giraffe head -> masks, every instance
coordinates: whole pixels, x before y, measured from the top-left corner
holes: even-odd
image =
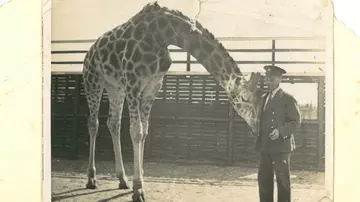
[[[259,116],[261,105],[261,95],[260,97],[261,92],[257,86],[259,80],[261,76],[260,73],[252,73],[248,76],[244,76],[240,75],[238,76],[234,76],[232,80],[228,83],[227,88],[228,93],[229,91],[230,98],[230,102],[238,114],[244,119],[251,129],[254,135],[258,135],[259,131]]]

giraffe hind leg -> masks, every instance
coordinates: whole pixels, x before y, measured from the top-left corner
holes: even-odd
[[[160,77],[159,81],[153,82],[155,83],[154,85],[150,85],[146,88],[145,88],[142,96],[143,98],[141,101],[140,109],[141,113],[140,112],[142,126],[143,128],[143,134],[142,138],[140,142],[140,157],[141,175],[144,175],[144,163],[143,165],[144,157],[144,151],[145,143],[146,139],[149,134],[149,119],[152,107],[154,102],[156,98],[156,95],[161,88],[162,86],[163,77]]]
[[[149,120],[151,109],[157,93],[160,89],[162,85],[163,76],[155,78],[153,82],[148,83],[147,87],[143,90],[142,95],[142,99],[136,100],[132,102],[129,106],[129,111],[131,119],[130,123],[131,125],[131,129],[130,131],[133,144],[134,156],[134,170],[133,187],[134,193],[132,197],[134,202],[145,202],[145,194],[143,190],[143,179],[144,171],[143,167],[144,149],[146,137],[148,136]]]
[[[88,78],[85,73],[84,82],[85,83],[84,87],[87,100],[89,109],[89,115],[87,119],[88,132],[90,137],[89,150],[89,160],[87,172],[88,181],[86,185],[86,189],[93,189],[97,188],[96,181],[95,155],[96,139],[98,135],[98,130],[99,124],[98,117],[99,109],[101,101],[103,89],[99,82],[95,83],[90,82],[87,80]]]
[[[133,145],[133,156],[134,154],[133,163],[133,197],[132,195],[133,202],[145,202],[144,195],[142,187],[143,181],[141,162],[140,157],[141,159],[140,150],[140,142],[143,137],[143,131],[140,114],[140,97],[137,93],[137,95],[132,97],[127,97],[127,102],[129,111],[130,123],[130,133]]]
[[[129,189],[128,181],[125,172],[122,153],[121,148],[121,140],[120,136],[121,128],[121,121],[125,95],[123,91],[112,88],[105,87],[108,93],[109,99],[109,116],[107,122],[107,126],[111,135],[113,144],[114,153],[115,161],[115,165],[116,175],[119,180],[119,189]]]

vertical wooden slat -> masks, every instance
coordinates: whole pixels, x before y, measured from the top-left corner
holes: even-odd
[[[202,79],[202,111],[204,111],[205,104],[206,92],[206,87],[205,89],[206,85],[206,82],[207,76],[203,76]]]
[[[233,161],[233,141],[234,119],[234,111],[233,106],[232,106],[229,101],[229,117],[228,134],[228,165],[232,165]]]
[[[275,55],[276,51],[275,50],[276,47],[275,42],[276,44],[275,40],[272,40],[272,65],[275,65]]]
[[[175,95],[176,103],[179,103],[179,89],[180,81],[179,76],[176,76],[175,83],[176,81],[176,89],[175,93],[176,91]]]
[[[78,112],[79,103],[80,89],[81,85],[80,78],[81,77],[80,75],[76,75],[75,78],[76,79],[75,82],[74,94],[73,113],[73,136],[73,142],[74,152],[72,158],[75,159],[77,158],[78,154],[78,138],[79,136],[77,132],[78,130],[78,120],[79,116],[77,116]]]
[[[193,94],[193,76],[189,76],[189,101],[188,99],[189,102],[187,103],[192,104],[193,102],[192,98]]]
[[[166,104],[167,96],[167,81],[168,75],[165,75],[163,80],[163,84],[162,88],[163,90],[163,99]]]
[[[318,128],[317,147],[317,160],[318,168],[321,168],[323,155],[322,149],[323,150],[325,145],[323,140],[325,129],[325,104],[325,86],[324,79],[323,77],[319,77],[318,82],[318,114],[317,112],[318,120],[318,124],[319,128]]]
[[[191,71],[191,56],[187,51],[186,55],[187,53],[186,66],[186,71]]]

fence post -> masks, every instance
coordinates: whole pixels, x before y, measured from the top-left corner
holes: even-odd
[[[276,51],[275,52],[276,47],[275,42],[276,44],[275,40],[272,40],[272,65],[275,65],[275,53]]]
[[[187,51],[186,56],[187,54],[186,65],[186,71],[190,71],[191,69],[191,56]]]
[[[73,159],[77,159],[78,155],[78,136],[77,132],[78,130],[77,126],[78,118],[79,116],[77,115],[78,111],[79,100],[81,83],[80,80],[81,75],[76,75],[75,78],[74,98],[73,113],[73,134],[73,142],[74,152],[72,157]]]
[[[228,132],[229,130],[228,139],[228,165],[232,165],[233,161],[233,144],[234,122],[234,111],[233,107],[229,101],[229,119]]]
[[[318,168],[320,169],[322,164],[323,152],[321,151],[324,151],[324,141],[323,141],[325,130],[324,126],[325,122],[325,95],[324,97],[325,91],[325,86],[324,79],[323,77],[319,77],[318,80],[318,114],[317,112],[318,128],[317,147],[318,147],[317,152],[317,160]]]

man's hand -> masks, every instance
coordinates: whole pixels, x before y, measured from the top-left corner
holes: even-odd
[[[274,129],[270,134],[270,136],[271,140],[275,140],[279,138],[279,130],[278,129]]]

